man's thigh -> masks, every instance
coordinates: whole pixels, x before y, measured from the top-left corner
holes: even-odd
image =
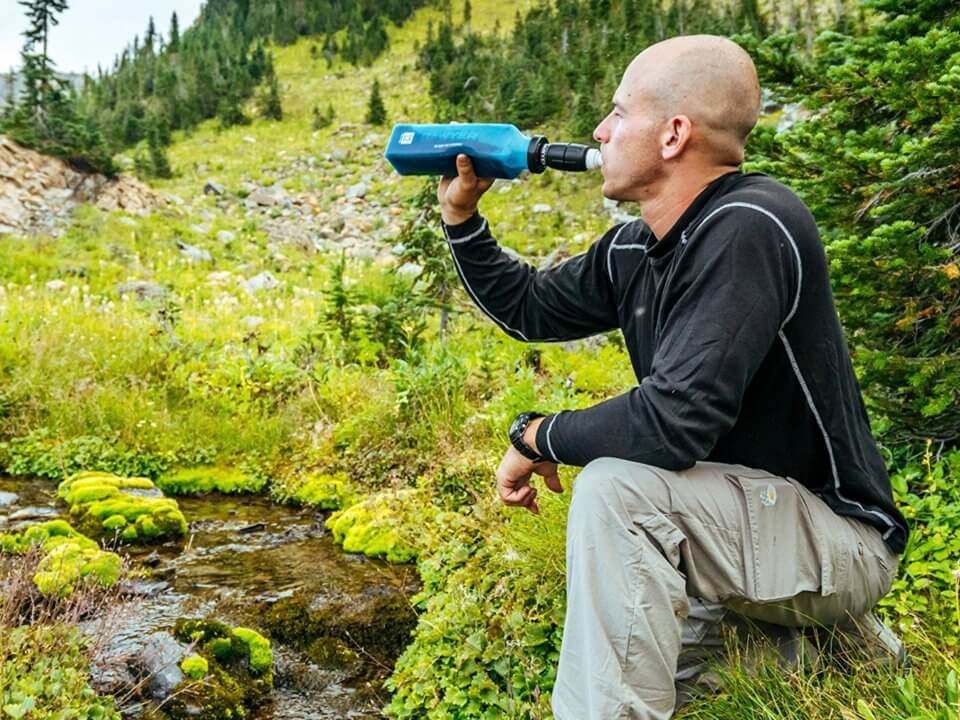
[[[622,460],[604,459],[594,472],[588,473],[577,482],[609,482],[619,505],[637,527],[652,537],[670,562],[685,576],[687,595],[725,604],[743,615],[778,624],[797,625],[834,622],[866,612],[887,591],[896,568],[896,557],[887,549],[877,530],[855,519],[837,516],[825,503],[796,481],[744,466],[702,462],[685,471],[675,472]]]

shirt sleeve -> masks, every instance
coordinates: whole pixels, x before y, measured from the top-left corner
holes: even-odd
[[[540,271],[504,252],[493,237],[486,220],[478,214],[458,225],[442,225],[456,269],[473,302],[507,334],[521,341],[565,341],[600,333],[619,327],[616,299],[606,265],[606,249],[619,226],[614,227],[582,254],[574,257],[549,270]]]
[[[732,428],[738,416],[745,390],[799,301],[799,265],[792,239],[765,216],[731,208],[700,228],[674,252],[682,252],[663,298],[658,339],[650,372],[633,390],[586,409],[547,416],[538,429],[536,443],[541,452],[560,462],[581,466],[596,458],[607,456],[641,462],[672,470],[684,469],[707,457],[721,436]]]

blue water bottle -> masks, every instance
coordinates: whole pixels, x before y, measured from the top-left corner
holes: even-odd
[[[563,143],[551,143],[543,136],[527,136],[512,124],[399,124],[394,126],[384,156],[400,175],[457,175],[455,159],[458,154],[466,154],[472,159],[476,176],[509,179],[517,177],[524,170],[541,174],[547,167],[570,171],[582,171],[599,168],[602,162],[599,150],[581,144]]]

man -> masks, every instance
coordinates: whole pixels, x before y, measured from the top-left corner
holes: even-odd
[[[537,490],[528,482],[535,472],[558,493],[557,462],[585,466],[575,484],[567,531],[567,615],[552,708],[558,720],[671,717],[676,703],[674,680],[682,644],[691,641],[692,621],[717,621],[725,611],[780,626],[851,623],[898,651],[898,642],[869,612],[890,587],[907,534],[869,424],[833,302],[824,253],[812,215],[792,191],[765,175],[740,173],[745,142],[759,115],[760,91],[754,64],[740,46],[718,36],[673,37],[649,48],[632,60],[594,137],[601,144],[604,197],[639,202],[643,219],[613,227],[585,253],[542,273],[501,253],[476,205],[493,181],[476,177],[467,156],[457,158],[458,177],[442,179],[438,190],[445,230],[460,278],[477,305],[510,336],[526,341],[567,340],[621,328],[639,384],[628,392],[587,409],[550,415],[522,414],[512,427],[511,442],[496,475],[502,501],[537,512]]]

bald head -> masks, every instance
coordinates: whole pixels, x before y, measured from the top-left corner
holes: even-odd
[[[711,159],[723,164],[739,164],[742,160],[747,136],[756,124],[760,107],[760,91],[756,69],[749,55],[737,44],[723,37],[708,35],[694,35],[672,38],[650,46],[634,58],[624,75],[617,100],[626,107],[638,102],[658,110],[664,119],[686,114],[696,130],[695,144]]]

